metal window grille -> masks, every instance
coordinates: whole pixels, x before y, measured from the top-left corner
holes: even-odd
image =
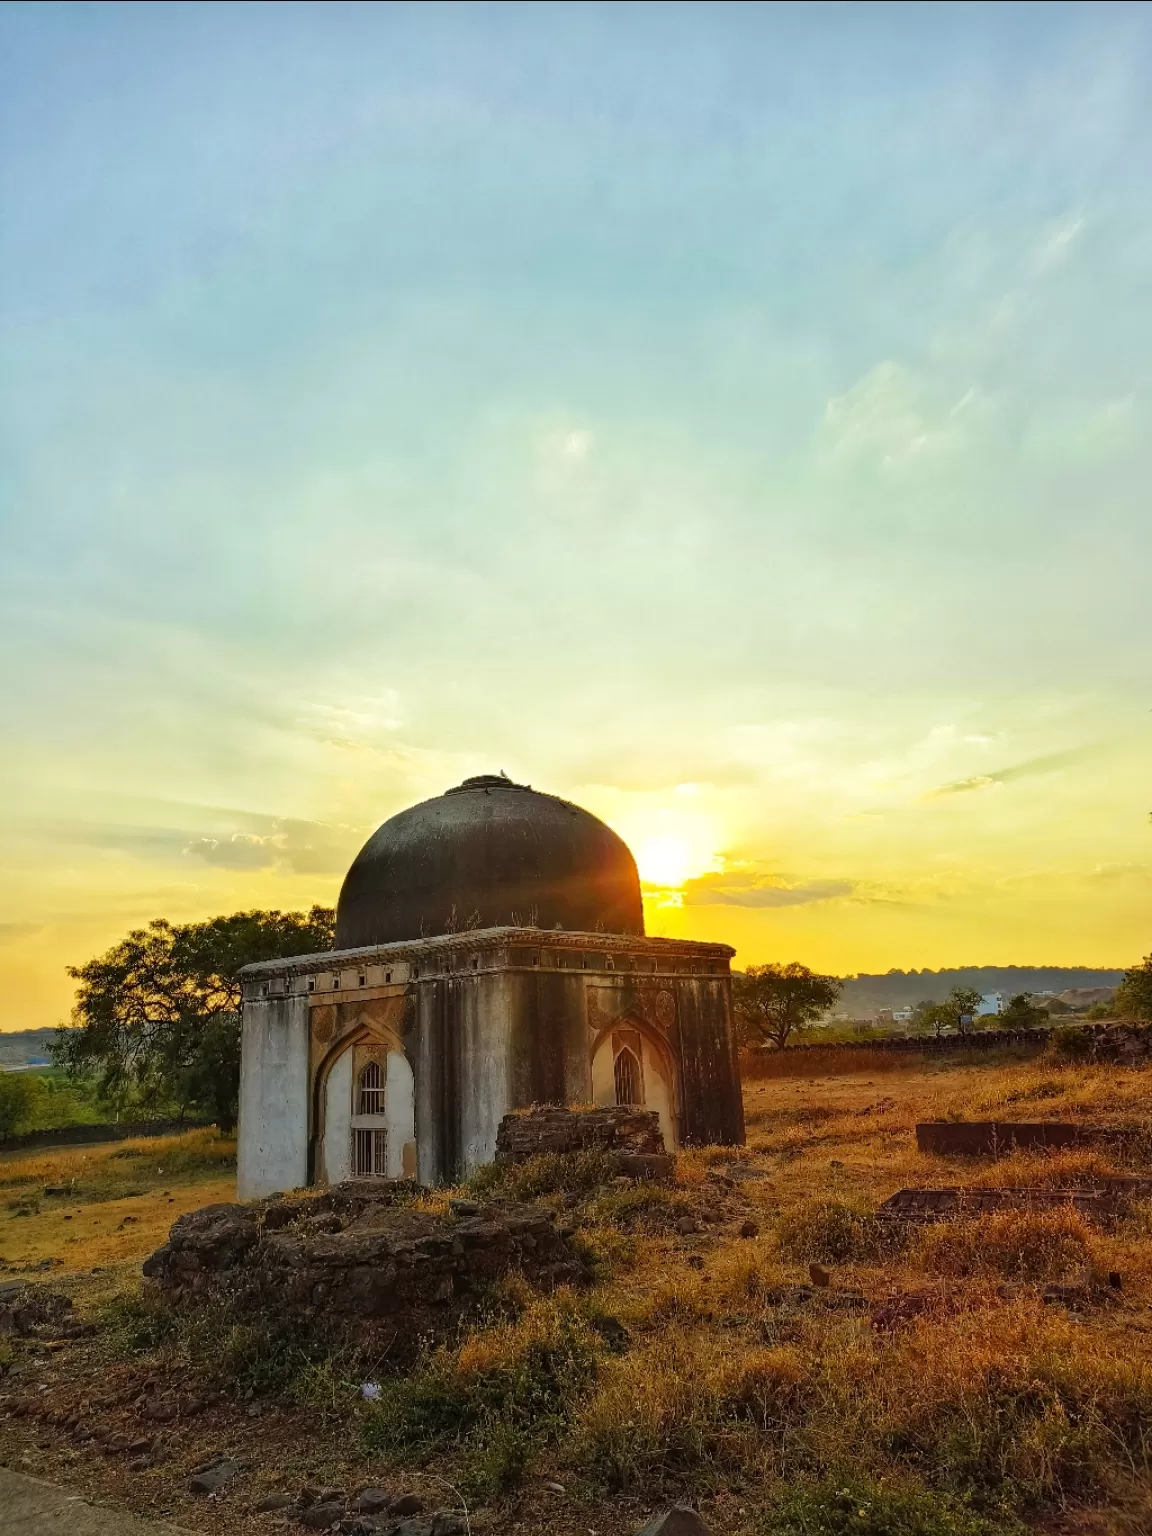
[[[384,1080],[380,1065],[371,1061],[364,1068],[360,1076],[358,1102],[358,1114],[376,1114],[384,1112]]]
[[[354,1169],[357,1176],[365,1177],[386,1176],[387,1164],[387,1138],[386,1131],[381,1129],[364,1129],[356,1128],[354,1132]]]
[[[630,1048],[624,1046],[616,1056],[614,1066],[615,1098],[618,1105],[638,1105],[643,1103],[640,1062]]]

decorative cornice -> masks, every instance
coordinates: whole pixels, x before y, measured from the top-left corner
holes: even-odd
[[[464,931],[404,942],[316,953],[250,964],[239,971],[240,978],[282,977],[421,959],[447,952],[475,952],[495,947],[524,946],[553,950],[674,957],[697,960],[730,960],[737,951],[726,944],[674,939],[552,929],[501,927]]]

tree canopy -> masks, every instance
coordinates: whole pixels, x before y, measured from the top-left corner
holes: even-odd
[[[756,1040],[783,1048],[792,1032],[824,1014],[835,1002],[842,988],[839,978],[817,974],[802,964],[792,962],[787,964],[772,963],[750,966],[744,974],[733,975],[733,992],[738,1038],[742,1045]]]
[[[78,983],[72,1028],[61,1030],[52,1051],[58,1063],[75,1076],[97,1075],[101,1094],[115,1103],[129,1097],[144,1105],[169,1106],[211,1114],[223,1130],[235,1125],[239,1087],[241,994],[238,974],[246,964],[331,949],[334,938],[335,913],[316,905],[307,913],[254,910],[178,926],[160,919],[130,933],[106,953],[68,972]]]
[[[952,989],[946,999],[940,1003],[925,999],[914,1007],[912,1017],[912,1027],[914,1031],[926,1032],[930,1030],[938,1034],[945,1028],[954,1028],[961,1033],[968,1033],[973,1027],[977,1011],[981,1002],[981,993],[972,987],[957,986]]]
[[[996,1021],[999,1026],[1008,1029],[1029,1029],[1049,1024],[1049,1015],[1045,1009],[1035,1004],[1031,994],[1022,992],[1013,995],[1002,1010]]]
[[[1139,964],[1127,970],[1116,991],[1114,1002],[1115,1011],[1121,1018],[1152,1022],[1152,953]]]

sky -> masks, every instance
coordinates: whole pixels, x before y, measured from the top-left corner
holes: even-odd
[[[609,821],[638,853],[649,932],[732,942],[739,963],[794,959],[837,974],[970,964],[1131,965],[1152,948],[1152,9],[1146,6],[69,4],[0,5],[0,1029],[57,1024],[71,1006],[67,973],[141,922],[334,901],[346,865],[380,820],[475,773],[498,771],[577,801]]]

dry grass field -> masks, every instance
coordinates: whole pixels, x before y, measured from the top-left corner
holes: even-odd
[[[834,1076],[763,1078],[746,1084],[748,1147],[683,1154],[674,1186],[598,1187],[578,1158],[522,1167],[504,1187],[563,1209],[596,1267],[591,1289],[540,1297],[514,1281],[499,1286],[483,1316],[454,1338],[429,1340],[415,1368],[400,1373],[347,1352],[326,1358],[274,1317],[241,1326],[217,1313],[169,1309],[141,1295],[137,1267],[181,1210],[229,1196],[228,1145],[207,1134],[0,1161],[0,1251],[11,1274],[57,1259],[45,1282],[68,1292],[95,1330],[88,1338],[11,1343],[0,1398],[0,1460],[208,1532],[257,1532],[287,1520],[252,1508],[269,1491],[374,1484],[468,1511],[471,1529],[624,1536],[664,1502],[690,1497],[714,1532],[769,1536],[974,1536],[1017,1531],[1133,1536],[1152,1530],[1152,1221],[1139,1206],[1102,1232],[1071,1213],[1008,1215],[896,1233],[871,1217],[879,1202],[905,1184],[1089,1184],[1099,1173],[1150,1167],[1152,1073],[1018,1061],[971,1065],[902,1057],[896,1062],[833,1062]],[[1093,1150],[1010,1157],[996,1164],[919,1156],[913,1124],[935,1117],[1072,1120],[1131,1131],[1122,1159]],[[222,1450],[243,1462],[245,1473],[210,1503],[186,1492],[189,1469]],[[97,1421],[148,1449],[111,1455],[85,1437]],[[1042,1299],[1051,1281],[1082,1285],[1067,1304]],[[370,1377],[382,1386],[378,1402],[364,1402],[358,1385]],[[828,1285],[811,1284],[811,1263],[829,1273]]]

